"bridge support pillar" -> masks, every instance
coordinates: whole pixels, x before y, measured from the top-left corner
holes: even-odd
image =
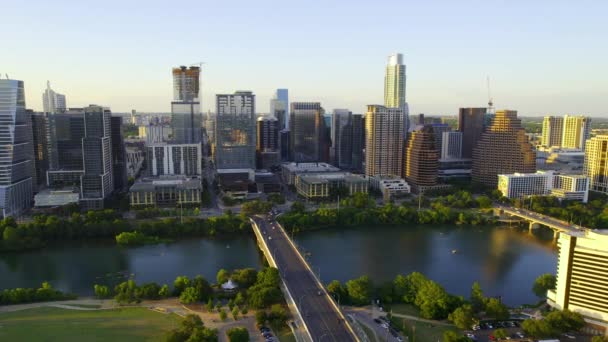
[[[553,240],[555,243],[558,239],[559,235],[560,232],[557,230],[553,230]]]
[[[538,229],[540,227],[539,223],[533,222],[533,221],[529,223],[529,232],[531,233],[534,229]]]

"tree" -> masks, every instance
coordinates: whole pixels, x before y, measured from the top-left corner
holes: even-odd
[[[492,205],[492,201],[489,197],[482,195],[483,196],[479,196],[476,200],[480,208],[490,208]]]
[[[240,309],[236,306],[234,306],[231,312],[232,316],[235,321],[238,320],[239,310]]]
[[[228,280],[230,275],[228,271],[224,269],[220,269],[217,274],[216,276],[217,284],[221,284],[219,285],[226,283]]]
[[[209,299],[206,305],[206,308],[208,312],[212,312],[214,307],[213,300],[214,299],[210,298]]]
[[[332,280],[327,286],[327,290],[330,295],[336,300],[340,302],[341,303],[347,303],[348,301],[348,295],[347,291],[338,280]]]
[[[271,308],[269,313],[267,315],[267,320],[269,320],[271,324],[272,325],[277,327],[280,326],[284,325],[288,317],[287,311],[285,309],[281,304],[274,304]]]
[[[173,291],[175,296],[179,296],[181,293],[183,291],[188,287],[190,286],[190,279],[186,276],[179,276],[175,279],[174,284],[174,291]]]
[[[108,286],[95,284],[94,287],[95,296],[100,299],[103,299],[108,298],[111,296],[110,291]]]
[[[198,290],[194,287],[187,287],[180,295],[179,297],[180,303],[185,304],[191,304],[199,301],[200,299]]]
[[[238,292],[234,300],[234,304],[240,306],[244,304],[245,303],[245,299],[242,292]]]
[[[162,298],[168,298],[170,294],[170,290],[168,285],[164,284],[160,289],[158,293],[159,297]]]
[[[346,286],[349,298],[351,302],[355,305],[365,305],[371,302],[371,292],[373,288],[371,281],[368,276],[362,276],[360,277],[346,282]]]
[[[524,332],[531,337],[537,338],[541,338],[548,337],[552,336],[553,334],[552,330],[545,320],[540,320],[528,319],[524,320],[521,326]]]
[[[585,323],[583,317],[579,313],[568,310],[564,310],[562,311],[553,311],[547,314],[544,319],[554,332],[561,333],[569,332],[578,331],[584,327]]]
[[[395,301],[399,302],[403,302],[406,295],[408,291],[408,282],[406,278],[402,275],[397,275],[393,281],[393,293]]]
[[[120,304],[140,303],[141,299],[137,296],[138,290],[136,283],[132,280],[128,280],[128,281],[121,283],[115,287],[115,300]]]
[[[474,311],[471,305],[465,304],[458,308],[448,315],[448,319],[454,323],[458,328],[463,329],[470,329],[475,322]]]
[[[257,312],[256,310],[255,316],[257,325],[259,325],[260,326],[265,324],[267,320],[267,316],[266,312],[262,310],[258,310]]]
[[[233,281],[237,283],[240,288],[246,289],[253,285],[256,281],[258,272],[252,268],[247,268],[241,269],[234,270],[231,277]]]
[[[198,275],[192,280],[191,285],[193,287],[197,290],[198,294],[198,301],[205,300],[211,296],[213,291],[208,281],[203,277],[199,275]]]
[[[593,336],[591,340],[591,342],[608,342],[608,338],[600,336]]]
[[[493,334],[496,339],[506,339],[508,335],[505,329],[499,328],[500,329],[496,329]]]
[[[509,319],[510,315],[507,307],[496,298],[491,298],[487,301],[486,308],[486,314],[491,317],[495,318],[497,320],[502,320]]]
[[[446,342],[470,342],[470,339],[457,333],[457,332],[449,330],[449,331],[444,332],[443,337],[443,341]]]
[[[229,329],[226,333],[230,342],[248,342],[250,339],[248,331],[245,327],[236,327]]]
[[[533,291],[537,297],[546,297],[548,289],[549,290],[555,289],[556,285],[556,278],[553,274],[547,273],[539,276],[536,279],[533,286]]]
[[[291,207],[291,212],[296,213],[304,213],[305,211],[305,207],[303,203],[297,201],[293,203]]]
[[[227,314],[225,310],[224,309],[220,309],[219,312],[219,316],[221,321],[225,321],[227,318]]]
[[[243,306],[241,310],[241,314],[244,316],[248,313],[248,309],[247,306]]]
[[[414,304],[420,309],[420,313],[423,318],[432,319],[439,319],[446,318],[451,310],[450,309],[450,296],[441,286],[433,281],[428,280],[418,291]]]
[[[484,296],[483,292],[479,283],[478,282],[474,282],[472,286],[471,291],[470,299],[474,312],[480,312],[484,310],[485,310],[485,305],[486,299]]]

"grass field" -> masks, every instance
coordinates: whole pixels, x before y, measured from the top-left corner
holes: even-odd
[[[437,341],[443,341],[443,332],[450,330],[454,330],[461,334],[460,330],[453,326],[450,327],[441,325],[437,325],[429,323],[393,317],[391,320],[396,327],[403,331],[405,335],[410,337],[410,342]]]
[[[44,307],[0,314],[0,341],[43,341],[47,342],[56,341],[110,341],[114,342],[129,341],[162,341],[165,332],[177,326],[182,318],[173,314],[166,315],[143,308],[125,308],[109,310],[83,311]]]
[[[390,307],[391,312],[393,313],[407,315],[416,316],[420,316],[419,310],[414,305],[408,304],[395,304]]]

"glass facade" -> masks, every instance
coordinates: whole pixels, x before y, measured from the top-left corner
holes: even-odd
[[[246,91],[239,91],[232,94],[224,94],[216,95],[216,131],[215,138],[216,140],[215,149],[216,168],[220,169],[255,169],[256,142],[255,96],[252,92]]]
[[[290,117],[290,155],[294,162],[327,162],[329,158],[329,144],[324,121],[324,110],[319,102],[295,102],[291,104]]]

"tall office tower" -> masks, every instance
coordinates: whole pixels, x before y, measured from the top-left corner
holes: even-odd
[[[174,101],[179,102],[199,102],[199,93],[200,89],[199,85],[200,75],[200,67],[192,66],[188,67],[184,66],[172,69],[173,79]]]
[[[605,230],[590,230],[573,233],[560,233],[557,244],[558,248],[558,258],[556,274],[556,289],[547,291],[547,304],[559,310],[568,310],[576,312],[582,315],[588,326],[605,335],[608,330],[608,289],[605,285],[608,278],[608,236]]]
[[[352,170],[359,172],[363,172],[363,163],[365,159],[364,153],[365,147],[365,117],[361,114],[353,114],[352,117],[352,164]]]
[[[462,156],[462,142],[463,132],[443,132],[441,154],[441,159],[460,159]]]
[[[403,162],[403,115],[401,109],[397,108],[389,108],[378,105],[368,105],[368,108],[365,119],[365,174],[368,176],[387,176],[389,175],[401,177]]]
[[[278,120],[278,126],[279,130],[286,129],[286,123],[285,125],[286,119],[287,107],[286,103],[278,99],[274,98],[270,100],[270,115],[274,117]]]
[[[291,102],[289,126],[290,124],[290,154],[292,159],[296,162],[328,162],[327,158],[329,150],[329,145],[327,140],[324,116],[324,110],[319,102]]]
[[[353,117],[352,112],[346,109],[335,109],[332,116],[331,133],[331,142],[332,144],[330,152],[331,162],[336,166],[343,169],[348,169],[352,168],[353,140],[353,124],[352,126]]]
[[[45,113],[36,113],[32,111],[28,111],[30,115],[32,124],[32,138],[34,157],[35,175],[34,190],[38,191],[46,185],[46,172],[49,166],[48,153],[47,118]]]
[[[556,146],[560,148],[562,144],[563,126],[563,117],[545,116],[543,120],[542,133],[541,145],[548,147]]]
[[[43,95],[43,109],[45,113],[61,113],[65,111],[67,107],[66,106],[66,99],[64,95],[57,93],[51,89],[50,85],[50,81],[47,81],[47,87]]]
[[[120,191],[127,189],[128,184],[127,173],[126,149],[124,141],[123,118],[118,116],[113,116],[109,119],[111,120],[111,134],[112,162],[112,167],[114,186],[114,190]]]
[[[599,192],[608,193],[608,135],[598,135],[586,141],[585,154],[583,168],[583,172],[590,180],[590,190]]]
[[[442,149],[443,137],[443,133],[451,131],[451,129],[449,125],[444,123],[438,123],[436,122],[431,124],[435,135],[435,147],[437,151],[441,151]]]
[[[200,67],[188,67],[182,66],[173,70],[174,100],[171,104],[171,124],[173,131],[173,138],[174,142],[179,144],[202,143],[202,115],[200,110],[199,91],[199,87]]]
[[[462,141],[462,158],[472,158],[474,149],[481,137],[484,131],[484,119],[487,109],[485,108],[459,108],[458,127],[458,131],[462,132],[463,136]]]
[[[161,143],[168,141],[172,130],[170,126],[161,124],[150,124],[152,123],[138,127],[138,133],[139,138],[144,139],[147,144]]]
[[[286,162],[292,160],[290,153],[290,131],[285,129],[279,132],[280,150],[281,160],[282,162]]]
[[[47,174],[48,186],[53,187],[76,186],[80,189],[80,205],[83,210],[102,209],[104,200],[111,194],[114,188],[112,161],[111,130],[111,110],[94,104],[84,108],[71,108],[65,113],[48,115],[49,143],[49,170]]]
[[[285,125],[280,129],[291,127],[289,125],[289,117],[290,119],[289,110],[290,107],[289,102],[289,98],[288,89],[282,88],[276,90],[275,94],[275,98],[280,101],[283,105],[285,109],[285,111],[283,119],[281,119],[277,117],[277,119]]]
[[[267,169],[273,166],[280,164],[280,160],[281,158],[279,148],[279,120],[273,116],[269,116],[267,117],[258,117],[257,122],[256,157],[257,163],[257,167],[260,169]]]
[[[589,139],[591,130],[591,118],[583,116],[576,116],[564,115],[563,124],[562,147],[566,148],[585,149],[585,142]]]
[[[424,125],[425,123],[425,118],[423,113],[420,113],[418,116],[418,120],[417,124],[420,125]]]
[[[403,178],[407,180],[409,184],[413,186],[416,192],[424,192],[425,188],[431,187],[437,185],[439,151],[436,148],[434,131],[432,125],[425,125],[421,130],[412,132],[410,137],[406,145],[404,169],[403,172]]]
[[[201,144],[174,144],[160,143],[146,146],[147,175],[151,176],[174,175],[184,175],[188,176],[201,175],[202,171],[202,167],[201,163],[202,155]]]
[[[217,169],[255,169],[256,165],[255,161],[256,151],[256,136],[255,95],[249,91],[238,91],[233,94],[224,94],[216,95],[216,125],[215,164]]]
[[[24,85],[23,81],[7,79],[0,79],[0,157],[0,204],[2,212],[2,217],[15,216],[30,208],[32,200],[34,160],[32,141],[31,116],[26,112],[25,105]]]
[[[488,127],[477,144],[473,151],[472,170],[472,181],[491,187],[497,187],[498,174],[527,173],[532,173],[536,171],[536,155],[531,145],[528,141],[524,130],[521,125],[521,121],[517,117],[517,112],[512,110],[501,110],[496,112],[492,125]]]
[[[400,108],[403,116],[402,123],[404,125],[403,132],[403,137],[405,138],[409,129],[409,109],[406,100],[406,67],[403,63],[403,55],[399,53],[397,54],[389,55],[385,75],[384,106],[388,108]]]

